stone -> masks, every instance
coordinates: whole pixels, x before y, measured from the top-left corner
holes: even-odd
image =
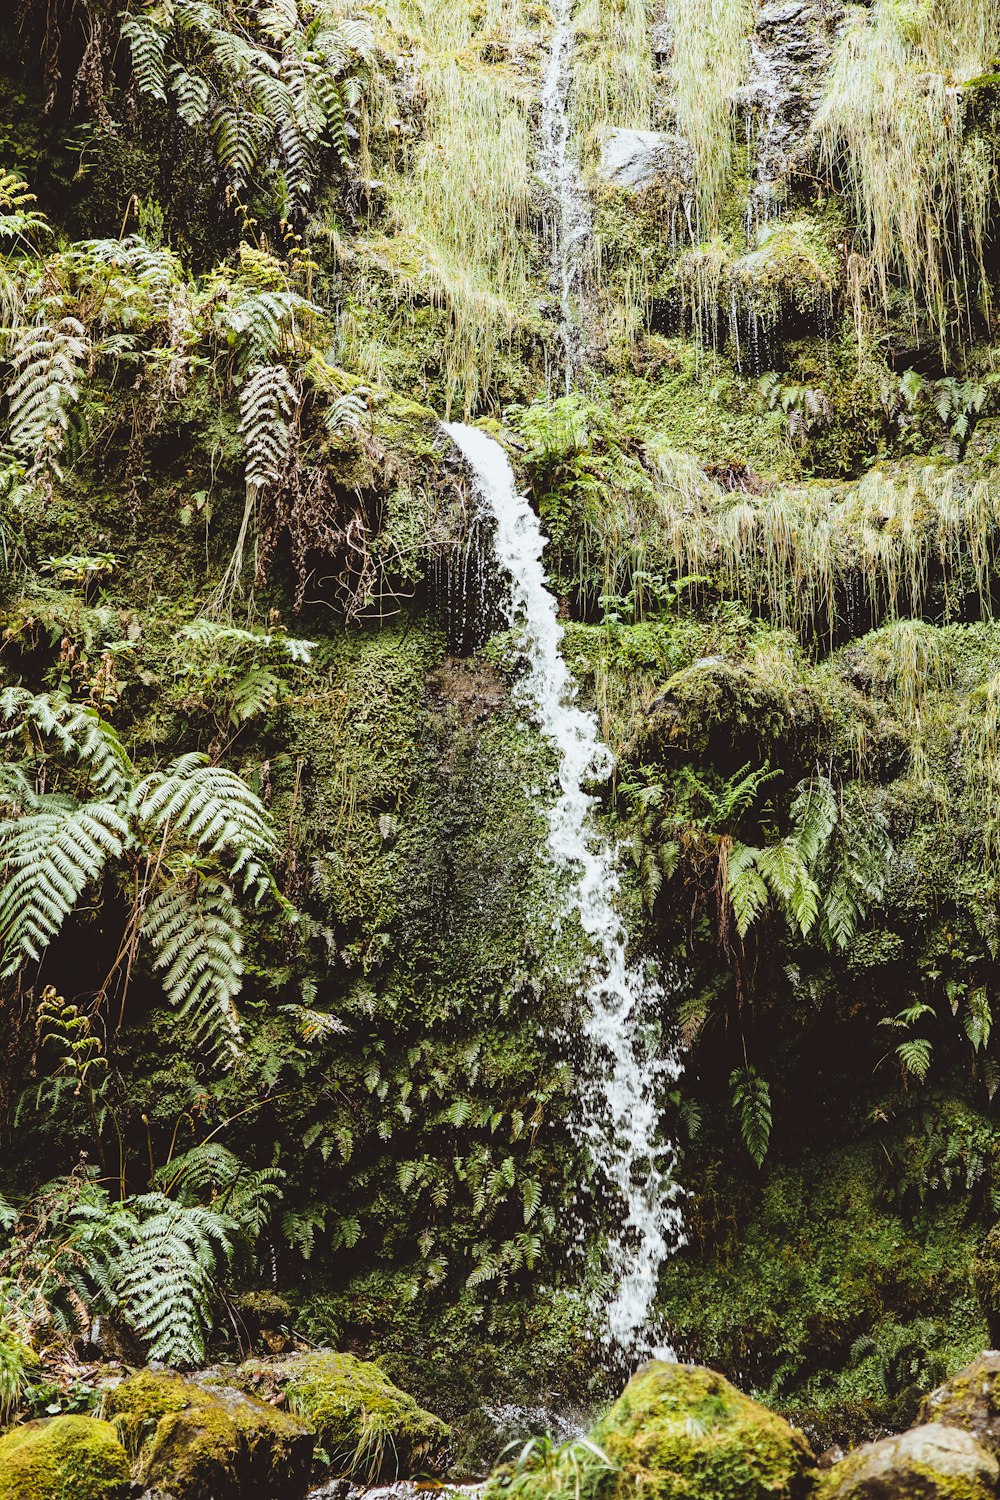
[[[0,1500],[121,1500],[129,1491],[131,1479],[130,1462],[112,1424],[82,1415],[64,1415],[18,1425],[0,1438]]]
[[[995,1454],[1000,1455],[1000,1352],[993,1350],[983,1353],[923,1399],[918,1417],[921,1423],[936,1423],[958,1428],[971,1433],[976,1439]]]
[[[317,1444],[325,1453],[332,1474],[359,1476],[371,1483],[417,1473],[443,1473],[449,1461],[448,1444],[450,1430],[444,1422],[419,1406],[411,1396],[394,1385],[378,1365],[345,1353],[321,1351],[272,1359],[248,1360],[229,1375],[235,1384],[279,1400],[315,1431]]]
[[[500,1469],[487,1488],[487,1500],[569,1500],[584,1493],[591,1500],[716,1500],[797,1500],[807,1494],[813,1479],[813,1455],[803,1434],[744,1394],[718,1373],[699,1366],[652,1361],[638,1371],[607,1415],[592,1429],[589,1445],[567,1445],[571,1456],[554,1471],[543,1455],[538,1464],[522,1471]]]
[[[135,1461],[137,1481],[148,1489],[181,1500],[300,1500],[308,1487],[315,1439],[307,1423],[232,1385],[186,1379],[170,1371],[143,1370],[124,1380],[105,1400],[105,1414],[116,1423],[123,1442]]]
[[[664,132],[613,127],[606,130],[602,139],[598,175],[607,182],[617,187],[636,191],[655,185],[658,180],[665,178],[687,183],[691,181],[692,169],[690,149],[680,136]]]
[[[934,1421],[899,1435],[861,1446],[822,1475],[816,1490],[816,1500],[891,1500],[897,1496],[912,1500],[989,1500],[994,1495],[1000,1471],[997,1459],[968,1432]]]

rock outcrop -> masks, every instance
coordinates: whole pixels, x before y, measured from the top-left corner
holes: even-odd
[[[968,1432],[934,1421],[895,1436],[861,1446],[827,1471],[817,1487],[816,1500],[889,1500],[896,1496],[912,1500],[987,1500],[995,1494],[1000,1468],[995,1457]]]
[[[924,1398],[920,1410],[920,1422],[943,1424],[969,1432],[985,1447],[1000,1457],[1000,1351],[986,1351]]]

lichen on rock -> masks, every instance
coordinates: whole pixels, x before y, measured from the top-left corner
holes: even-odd
[[[935,1421],[899,1435],[863,1445],[831,1468],[817,1486],[817,1500],[879,1500],[892,1496],[905,1496],[909,1500],[986,1500],[994,1494],[1000,1471],[997,1461],[970,1433]]]

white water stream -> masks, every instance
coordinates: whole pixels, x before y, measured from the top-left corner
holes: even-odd
[[[615,1288],[606,1309],[608,1341],[632,1357],[671,1351],[656,1348],[656,1332],[648,1326],[659,1270],[664,1258],[683,1242],[679,1190],[673,1176],[674,1150],[661,1136],[659,1097],[665,1084],[678,1076],[681,1067],[673,1050],[659,1051],[659,1029],[665,991],[626,958],[626,933],[614,905],[619,888],[616,855],[595,826],[588,783],[607,778],[614,764],[610,749],[601,741],[595,716],[579,707],[575,684],[561,654],[562,629],[542,561],[545,538],[500,446],[475,428],[451,423],[445,429],[474,470],[480,501],[496,522],[495,557],[510,586],[507,619],[521,637],[525,671],[518,688],[522,702],[558,757],[558,797],[549,812],[549,848],[558,867],[570,876],[571,902],[595,953],[581,995],[584,1002],[581,1020],[588,1056],[580,1103],[579,1130],[622,1218],[609,1248]]]
[[[581,331],[576,301],[582,265],[582,253],[590,233],[589,201],[571,145],[571,124],[568,107],[572,76],[573,28],[574,0],[555,0],[553,7],[554,28],[543,79],[539,159],[539,175],[549,198],[550,210],[547,223],[554,280],[559,295],[560,333],[564,349],[564,381],[568,393],[577,359]]]

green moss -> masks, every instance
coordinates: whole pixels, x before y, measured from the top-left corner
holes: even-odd
[[[139,1481],[147,1487],[176,1494],[182,1500],[270,1500],[277,1488],[287,1485],[293,1493],[297,1479],[304,1486],[309,1474],[313,1443],[308,1429],[293,1417],[236,1388],[202,1386],[166,1371],[141,1371],[127,1379],[108,1396],[105,1413],[115,1421],[130,1452],[135,1456]]]
[[[747,1397],[716,1373],[699,1367],[653,1364],[635,1375],[618,1402],[594,1430],[594,1439],[617,1467],[616,1494],[651,1494],[666,1500],[760,1500],[799,1495],[808,1487],[806,1475],[813,1456],[803,1435]]]
[[[655,1500],[787,1500],[807,1493],[813,1456],[802,1434],[743,1394],[716,1372],[696,1366],[653,1362],[639,1370],[610,1411],[594,1428],[590,1438],[600,1453],[571,1445],[519,1472],[500,1471],[487,1493],[494,1500],[505,1494],[531,1500],[575,1492],[608,1500],[645,1496]]]
[[[66,1415],[18,1426],[0,1438],[0,1500],[115,1500],[126,1492],[131,1477],[128,1458],[111,1423],[80,1415]]]
[[[448,1440],[448,1427],[440,1419],[419,1407],[414,1399],[391,1383],[380,1367],[351,1355],[330,1352],[298,1357],[289,1364],[285,1394],[290,1408],[312,1425],[334,1471],[373,1477],[390,1472],[417,1472],[438,1467]]]

